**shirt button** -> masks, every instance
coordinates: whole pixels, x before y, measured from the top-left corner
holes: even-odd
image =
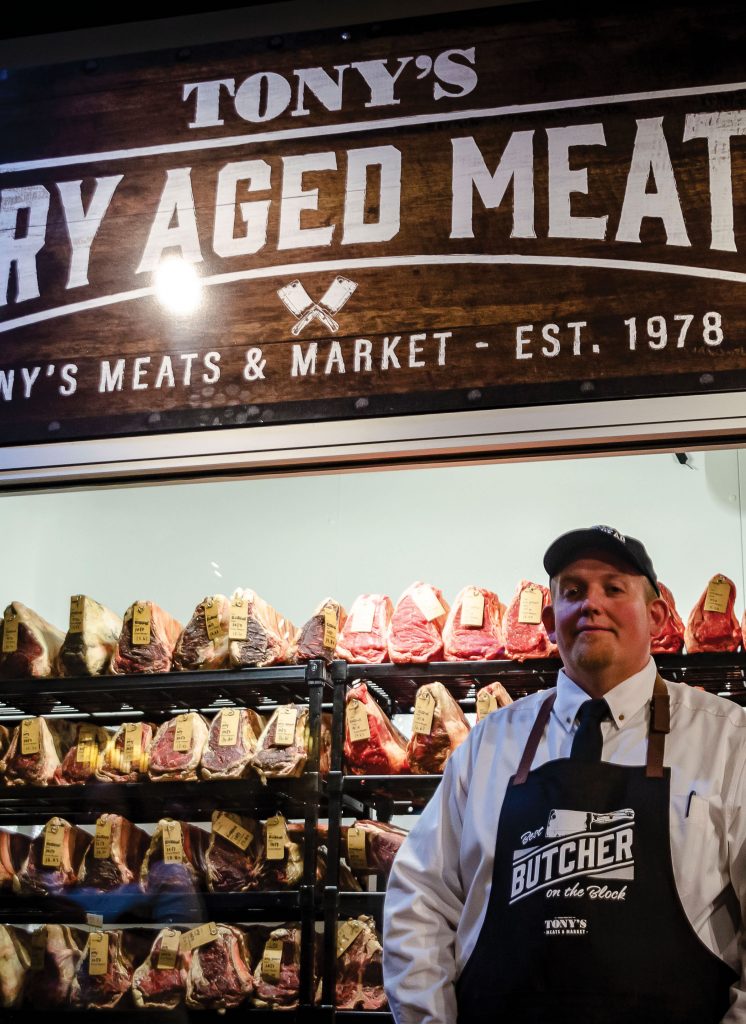
[[[620,721],[623,721],[625,717],[624,714],[621,714],[618,716]]]
[[[569,724],[571,723],[571,718],[569,717],[566,718],[566,723]]]

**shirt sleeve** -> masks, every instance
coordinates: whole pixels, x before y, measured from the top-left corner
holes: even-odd
[[[746,753],[741,761],[740,770],[735,773],[735,783],[726,799],[726,808],[728,835],[728,858],[731,883],[735,892],[741,912],[741,919],[737,937],[740,966],[740,977],[731,987],[731,994],[733,1001],[721,1024],[746,1024],[746,934],[744,930],[744,922],[746,913]]]
[[[384,985],[396,1024],[454,1024],[457,1018],[454,984],[456,971],[455,956],[456,930],[463,910],[464,894],[459,862],[463,815],[467,791],[462,769],[471,745],[467,740],[448,760],[441,783],[396,856],[389,878],[384,905],[383,934]]]

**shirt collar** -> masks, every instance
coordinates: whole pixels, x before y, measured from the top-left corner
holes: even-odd
[[[635,714],[651,700],[657,671],[655,663],[651,657],[642,670],[618,684],[604,696],[617,729],[621,728],[631,720]],[[558,673],[557,682],[557,695],[553,711],[566,733],[571,730],[581,704],[590,696],[561,669]]]

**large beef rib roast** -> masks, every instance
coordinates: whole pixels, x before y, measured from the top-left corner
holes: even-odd
[[[688,654],[707,652],[735,652],[742,643],[742,633],[734,609],[736,597],[736,588],[734,582],[722,574],[716,574],[711,579],[689,616],[685,630],[685,645]]]
[[[211,721],[207,739],[203,749],[200,765],[200,774],[206,780],[240,778],[249,774],[252,760],[256,751],[259,739],[266,724],[261,716],[251,708],[223,708]]]
[[[106,813],[99,816],[96,825],[96,834],[84,857],[79,877],[80,885],[99,893],[108,892],[139,883],[142,863],[149,844],[149,836],[144,830],[118,814]]]
[[[443,628],[446,622],[449,608],[441,590],[429,584],[418,581],[410,585],[400,597],[396,605],[389,625],[387,638],[389,658],[394,664],[425,663],[443,659]]]
[[[225,1011],[239,1006],[254,990],[246,938],[241,928],[228,924],[217,924],[215,939],[193,950],[187,975],[186,1004],[189,1008]]]
[[[57,672],[58,658],[65,634],[37,613],[20,602],[14,601],[6,607],[0,626],[0,678],[13,679],[50,677]]]
[[[365,682],[361,682],[349,688],[346,697],[346,712],[344,754],[347,771],[356,775],[380,775],[407,774],[411,771],[407,753],[407,742],[405,738],[388,718],[370,693]]]
[[[448,759],[454,751],[466,738],[470,730],[468,722],[460,706],[442,683],[437,681],[419,686],[416,696],[412,733],[407,745],[407,753],[412,774],[438,774],[442,772]]]
[[[505,656],[505,647],[502,632],[502,607],[497,594],[484,588],[468,585],[460,591],[451,607],[443,630],[444,656],[446,661],[494,660]]]
[[[108,671],[123,625],[121,617],[90,597],[80,595],[71,599],[71,617],[70,626],[64,638],[59,655],[59,667],[60,675],[69,677],[102,675]]]
[[[112,674],[152,674],[168,672],[171,668],[174,650],[182,630],[181,624],[171,615],[152,601],[136,601],[125,612],[121,631],[111,663],[110,670]]]
[[[544,608],[551,604],[551,597],[548,587],[522,579],[514,596],[506,609],[503,619],[503,632],[507,657],[520,662],[529,659],[555,657],[558,649],[551,641],[541,621],[541,615]]]
[[[196,781],[198,777],[198,769],[209,731],[207,722],[199,713],[187,712],[169,720],[160,726],[149,748],[148,776],[153,782],[170,781]]]
[[[181,671],[210,670],[222,669],[228,665],[229,649],[230,602],[223,594],[213,594],[205,597],[197,606],[190,620],[179,637],[173,656],[173,669]]]
[[[391,600],[386,594],[365,594],[358,596],[354,601],[344,625],[338,636],[336,654],[338,658],[354,664],[381,663],[388,661],[388,631],[393,612],[393,605]]]
[[[158,931],[147,958],[134,970],[132,982],[132,994],[137,1008],[151,1010],[172,1010],[182,1005],[185,998],[188,973],[192,957],[191,950],[181,949],[178,945],[181,933],[171,927]]]

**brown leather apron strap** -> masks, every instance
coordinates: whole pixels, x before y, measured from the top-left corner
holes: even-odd
[[[531,768],[538,746],[546,727],[553,706],[556,698],[556,689],[542,704],[532,727],[516,773],[513,778],[512,785],[517,785],[525,783]]]
[[[662,778],[664,774],[663,766],[666,734],[670,732],[670,697],[666,686],[661,676],[657,673],[651,703],[651,712],[647,751],[646,777]]]

